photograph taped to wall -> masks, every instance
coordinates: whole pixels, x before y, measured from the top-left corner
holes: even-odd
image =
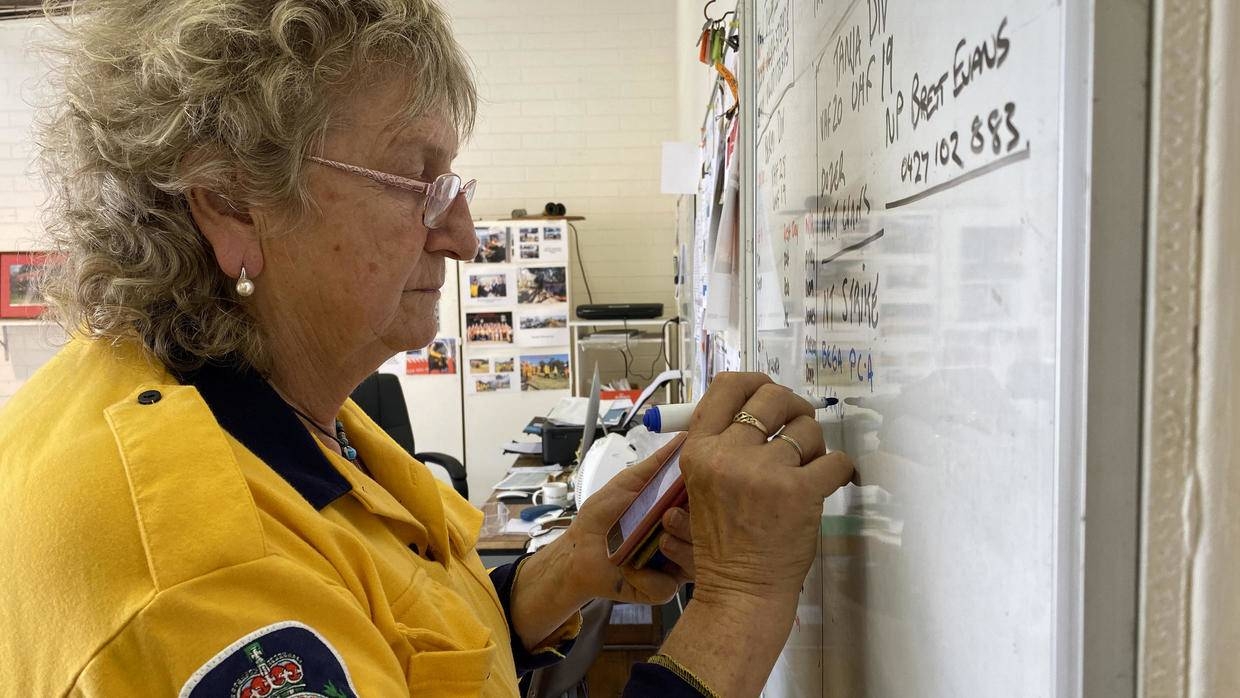
[[[503,343],[510,344],[514,342],[513,321],[513,313],[509,311],[502,312],[466,312],[466,341],[470,343]]]
[[[469,369],[471,374],[484,373],[491,373],[491,361],[487,358],[469,358]]]
[[[519,246],[519,260],[540,260],[540,245],[536,243],[521,243]]]
[[[518,230],[518,239],[520,243],[539,243],[541,240],[540,229],[537,227],[520,227]]]
[[[517,384],[512,373],[488,373],[486,374],[473,374],[466,382],[467,392],[480,394],[502,392],[515,392]]]
[[[476,227],[475,232],[478,238],[479,247],[472,262],[479,263],[503,263],[510,260],[508,230],[506,226],[494,226],[492,227]]]
[[[553,266],[551,267],[522,267],[517,273],[517,302],[522,304],[567,303],[566,266]]]
[[[510,373],[515,371],[515,359],[510,356],[503,358],[495,358],[494,361],[495,373]]]
[[[407,375],[454,375],[457,371],[457,338],[436,337],[427,348],[406,352],[405,370]]]
[[[516,291],[516,270],[509,266],[469,264],[460,266],[462,299],[465,306],[481,306],[503,304],[511,304]]]
[[[524,355],[520,356],[521,372],[521,391],[568,389],[570,377],[569,358],[565,352],[558,354],[546,354]]]
[[[566,223],[560,222],[554,224],[544,225],[541,230],[542,239],[539,260],[552,262],[567,261]]]
[[[526,309],[518,312],[517,317],[518,322],[516,343],[525,346],[551,346],[568,344],[568,314],[567,305],[551,308]]]

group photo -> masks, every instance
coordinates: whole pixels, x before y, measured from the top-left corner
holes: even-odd
[[[465,329],[466,341],[474,343],[513,343],[513,316],[512,312],[488,312],[466,313]]]

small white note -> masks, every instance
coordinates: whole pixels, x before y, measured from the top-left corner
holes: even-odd
[[[699,147],[692,142],[662,142],[661,194],[693,194],[697,192],[700,174],[699,161]]]

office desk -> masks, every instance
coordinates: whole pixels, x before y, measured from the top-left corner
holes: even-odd
[[[476,548],[485,565],[489,567],[505,564],[525,552],[530,540],[528,533],[488,533],[484,531],[479,537]],[[527,467],[540,467],[544,466],[541,454],[512,454],[514,458],[508,469],[512,471]],[[506,503],[509,520],[518,519],[521,512],[532,504],[530,500],[526,500],[522,503]],[[567,470],[563,473],[551,477],[553,481],[571,482],[571,470]],[[496,494],[493,490],[484,503],[484,507],[498,501]]]
[[[530,540],[529,534],[523,532],[515,533],[488,533],[484,531],[479,537],[476,547],[480,554],[491,555],[506,555],[517,556],[523,553]],[[532,505],[528,503],[507,503],[509,520],[519,519],[520,512]],[[483,506],[498,502],[496,495],[493,491]]]
[[[480,536],[476,547],[485,564],[490,567],[506,563],[523,553],[530,540],[528,533],[488,533],[484,531]],[[540,455],[517,455],[509,469],[534,466],[544,466]],[[532,504],[527,500],[522,503],[506,503],[509,520],[518,519],[521,512]],[[484,508],[488,505],[499,501],[493,490],[484,504]],[[556,476],[557,480],[567,481],[568,475]]]

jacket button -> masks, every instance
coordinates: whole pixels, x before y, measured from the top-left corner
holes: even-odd
[[[141,393],[138,397],[138,403],[142,405],[150,405],[156,403],[162,399],[162,394],[156,390],[148,390]]]

